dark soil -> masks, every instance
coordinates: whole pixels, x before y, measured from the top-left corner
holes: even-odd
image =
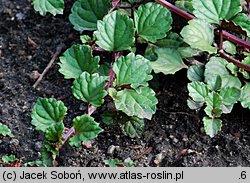
[[[205,135],[200,120],[202,116],[188,109],[186,102],[188,96],[186,87],[187,81],[185,71],[181,71],[174,76],[162,76],[162,85],[158,95],[159,103],[157,112],[152,120],[146,122],[145,131],[141,139],[131,139],[124,135],[119,127],[112,128],[101,125],[105,130],[93,143],[94,149],[78,148],[73,148],[66,144],[60,151],[60,155],[57,161],[59,166],[103,166],[103,160],[115,158],[123,161],[129,158],[133,160],[136,166],[250,166],[250,112],[237,105],[231,114],[223,116],[223,125],[222,132],[212,139]],[[39,160],[41,147],[43,140],[43,134],[35,130],[31,123],[30,112],[38,97],[52,97],[62,100],[68,108],[68,114],[65,120],[66,126],[70,127],[72,119],[76,116],[84,112],[80,103],[71,94],[71,81],[63,79],[62,75],[58,72],[58,65],[54,65],[36,89],[31,88],[34,83],[31,75],[33,71],[42,72],[48,63],[56,49],[61,43],[65,44],[64,50],[79,40],[79,34],[73,30],[67,18],[69,10],[63,15],[54,17],[50,15],[43,17],[33,11],[30,0],[0,0],[0,122],[9,126],[15,138],[0,137],[0,156],[13,154],[24,162]],[[117,146],[113,153],[108,153],[108,149],[112,146]],[[96,119],[100,119],[97,111],[94,115]],[[67,1],[66,7],[73,2]]]

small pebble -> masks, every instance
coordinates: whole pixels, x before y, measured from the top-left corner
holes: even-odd
[[[112,145],[111,145],[108,149],[107,153],[109,154],[113,154],[114,150],[115,152],[116,146]]]
[[[3,78],[4,74],[5,73],[0,73],[0,79]]]
[[[31,60],[32,58],[31,54],[30,56],[29,54],[27,57],[28,60]]]
[[[173,140],[174,143],[177,143],[178,141],[177,137],[176,139],[175,137]]]
[[[16,14],[16,18],[19,20],[21,20],[25,19],[25,14],[24,14],[20,12]]]
[[[163,155],[164,154],[160,153],[156,155],[154,162],[157,166],[158,165],[162,162],[163,156]]]

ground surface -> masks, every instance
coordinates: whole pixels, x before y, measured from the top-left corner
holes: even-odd
[[[105,130],[93,143],[94,149],[79,148],[73,148],[67,145],[62,148],[58,160],[58,166],[103,166],[103,160],[114,158],[123,160],[130,158],[134,161],[136,166],[250,166],[250,114],[248,110],[243,110],[238,104],[230,115],[223,116],[223,127],[221,133],[212,139],[204,134],[200,121],[201,117],[186,106],[187,95],[185,70],[173,76],[164,77],[158,96],[159,100],[158,110],[152,121],[147,121],[144,134],[141,139],[131,139],[125,136],[119,128],[109,128],[101,124]],[[63,100],[69,109],[66,121],[66,126],[70,127],[71,121],[75,116],[83,113],[81,104],[71,94],[70,86],[72,81],[66,81],[58,71],[58,66],[54,65],[36,90],[32,88],[34,81],[31,76],[32,71],[42,72],[59,44],[65,43],[64,50],[72,44],[79,41],[79,35],[67,21],[68,9],[65,16],[59,16],[55,18],[51,16],[42,17],[33,11],[30,0],[0,0],[0,122],[9,126],[14,134],[14,138],[6,138],[0,137],[0,157],[7,154],[14,154],[24,162],[38,160],[40,156],[41,145],[43,140],[43,135],[35,130],[31,124],[30,112],[38,97],[53,97]],[[108,149],[112,146],[117,146],[113,152],[109,153]],[[98,120],[98,112],[95,116]],[[32,43],[28,38],[37,44]],[[72,2],[67,1],[67,5]]]

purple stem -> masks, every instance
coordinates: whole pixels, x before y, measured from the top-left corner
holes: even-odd
[[[223,48],[223,38],[222,29],[220,28],[219,32],[221,33],[219,34],[220,36],[219,51],[220,50],[224,49]]]
[[[72,136],[75,134],[75,130],[74,127],[72,127],[66,132],[68,133],[64,134],[64,136],[62,138],[62,145],[60,147]]]
[[[178,14],[184,18],[188,20],[190,20],[196,18],[192,15],[180,9],[168,2],[164,0],[154,0],[159,3],[165,7]],[[249,49],[250,49],[250,43],[246,41],[244,41],[241,39],[225,31],[222,31],[222,34],[224,38],[229,40],[240,45]],[[219,34],[219,30],[214,33]]]
[[[250,71],[250,66],[243,63],[230,56],[223,51],[224,50],[219,50],[218,52],[223,59],[224,57],[227,61],[231,62],[239,67],[244,69],[248,71],[249,73]]]
[[[64,143],[72,136],[75,134],[75,130],[74,127],[71,127],[64,135],[62,138],[62,145],[58,148],[61,148]],[[111,85],[114,81],[115,77],[115,74],[111,66],[109,73],[110,79],[107,83],[104,88],[106,90],[108,90]],[[97,109],[96,107],[91,105],[88,103],[87,105],[86,114],[90,115]],[[118,59],[122,54],[122,52],[116,52],[118,53],[113,53],[113,59],[112,57],[113,62],[117,61]]]
[[[239,38],[223,30],[218,30],[214,32],[219,35],[220,35],[220,40],[224,38],[228,40],[238,44],[244,47],[245,48],[250,49],[250,43]],[[192,15],[180,9],[168,2],[164,0],[154,0],[159,3],[165,7],[178,14],[188,20],[189,20],[196,18]],[[225,58],[226,60],[233,63],[239,67],[240,67],[250,72],[250,66],[243,63],[227,55],[220,47],[218,53],[219,53],[221,57]],[[222,45],[219,46],[222,47]]]

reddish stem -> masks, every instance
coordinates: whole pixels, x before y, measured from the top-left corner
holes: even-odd
[[[246,49],[250,49],[250,43],[239,38],[221,29],[214,32],[219,35],[220,35],[220,46],[218,52],[222,58],[224,58],[228,61],[233,63],[239,67],[240,67],[250,72],[250,66],[243,63],[226,54],[222,49],[222,45],[223,39],[224,38],[228,40],[238,44],[242,46]],[[154,0],[159,3],[165,7],[178,14],[188,20],[189,20],[196,18],[192,15],[180,9],[168,2],[164,0]]]
[[[228,61],[233,63],[239,67],[244,69],[248,71],[249,73],[250,71],[250,66],[243,63],[230,56],[223,51],[224,50],[219,50],[218,52],[222,58],[224,58]]]
[[[112,68],[112,65],[110,68],[109,74],[109,78],[110,78],[108,82],[106,84],[104,88],[106,90],[108,90],[110,86],[111,86],[115,79],[115,74]],[[115,53],[114,51],[112,58],[112,62],[113,62],[117,61],[122,54],[122,52]]]
[[[155,1],[167,8],[179,15],[183,17],[188,20],[191,20],[195,18],[194,16],[190,14],[185,11],[178,8],[172,4],[164,0],[157,0]]]
[[[58,148],[62,148],[61,147],[69,138],[75,134],[75,130],[74,127],[71,127],[64,135],[62,138],[62,145]],[[111,66],[109,73],[109,76],[110,78],[106,85],[105,85],[104,89],[107,90],[108,90],[111,85],[114,81],[115,77],[115,74]],[[91,105],[88,103],[87,105],[86,114],[91,115],[92,115],[93,112],[97,109],[96,107]],[[122,54],[122,52],[119,52],[115,53],[114,51],[112,60],[113,62],[117,61]]]
[[[223,38],[224,38],[235,43],[244,47],[245,48],[250,49],[250,43],[241,39],[236,36],[229,33],[223,30],[222,32]],[[219,35],[219,30],[214,32],[217,33],[215,34]]]
[[[222,50],[223,48],[223,38],[222,29],[220,27],[219,33],[220,37],[219,50]]]
[[[75,131],[74,127],[72,127],[66,132],[68,133],[64,134],[64,136],[62,138],[62,144],[59,148],[72,136],[75,134]]]
[[[154,0],[159,3],[165,7],[178,14],[184,18],[188,20],[190,20],[196,18],[192,15],[180,9],[168,2],[164,0]],[[240,45],[249,49],[250,49],[250,43],[242,40],[242,39],[239,38],[225,31],[222,31],[222,34],[224,38],[229,40]],[[219,31],[214,32],[217,34],[219,34]]]

